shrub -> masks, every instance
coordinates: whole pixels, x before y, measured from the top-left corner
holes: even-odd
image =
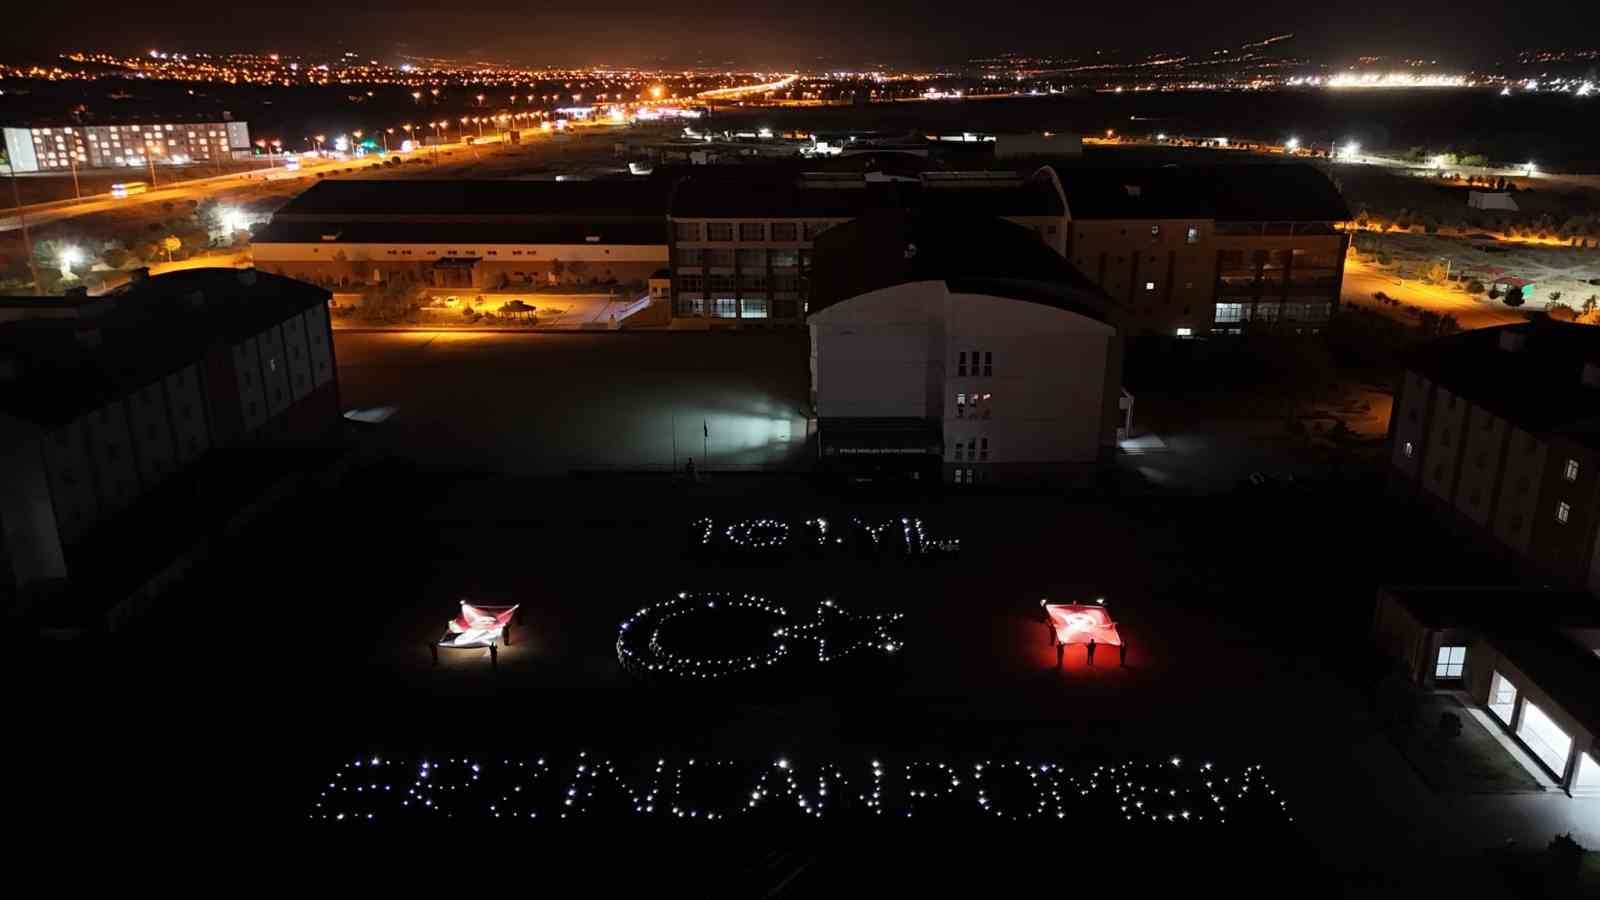
[[[1501,297],[1501,293],[1499,292],[1498,288],[1491,288],[1488,293],[1488,297],[1491,299],[1498,299]]]
[[[1439,732],[1441,737],[1447,739],[1454,739],[1461,735],[1463,727],[1460,715],[1454,712],[1446,711],[1441,714],[1439,722]]]
[[[1504,304],[1513,308],[1522,306],[1525,302],[1522,287],[1513,287],[1506,292],[1503,300]]]
[[[1552,291],[1549,295],[1550,301],[1555,302],[1560,300],[1562,296],[1562,291]]]
[[[1570,322],[1577,321],[1578,315],[1578,311],[1567,305],[1559,303],[1553,303],[1548,305],[1545,312],[1548,318],[1554,321]]]
[[[1480,280],[1472,279],[1467,282],[1466,287],[1467,292],[1474,294],[1482,294],[1485,290],[1485,286]]]

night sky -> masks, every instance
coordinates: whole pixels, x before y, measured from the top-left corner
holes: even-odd
[[[1234,46],[1282,32],[1295,32],[1295,40],[1279,45],[1285,54],[1342,64],[1359,55],[1425,56],[1453,64],[1487,64],[1523,49],[1600,45],[1600,3],[1579,2],[1517,6],[1500,0],[1390,0],[1382,4],[1285,4],[1275,0],[1236,0],[1230,3],[1154,0],[1145,3],[1043,4],[1033,0],[812,0],[802,3],[755,0],[667,3],[656,0],[552,0],[546,3],[413,0],[358,4],[336,0],[279,0],[243,5],[201,0],[134,0],[130,2],[60,3],[11,12],[0,45],[12,59],[81,48],[131,52],[149,49],[299,51],[349,49],[389,62],[399,54],[447,56],[537,65],[574,63],[771,65],[808,67],[952,62],[1007,50],[1083,57],[1097,49],[1195,51]]]

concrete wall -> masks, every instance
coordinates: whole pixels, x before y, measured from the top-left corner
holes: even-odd
[[[1540,501],[1539,492],[1548,452],[1548,445],[1522,429],[1512,426],[1509,431],[1502,484],[1494,517],[1493,534],[1497,539],[1520,555],[1525,555],[1529,549],[1534,517]]]
[[[1509,425],[1502,419],[1477,406],[1471,406],[1463,430],[1464,443],[1461,470],[1455,501],[1457,511],[1482,528],[1488,528],[1490,513],[1500,481],[1501,464]]]
[[[1094,463],[1108,439],[1106,405],[1120,373],[1108,373],[1114,362],[1115,329],[1105,323],[1058,308],[994,296],[950,293],[942,280],[898,285],[840,302],[810,317],[817,412],[824,418],[881,417],[939,418],[943,422],[947,467],[960,463],[1001,467]],[[971,446],[987,440],[987,452],[981,459],[956,459],[955,445]],[[991,375],[974,374],[970,354],[993,355]],[[961,353],[969,354],[968,374],[961,376],[958,361]],[[970,400],[981,394],[988,400],[976,408]],[[958,394],[969,399],[958,416]]]
[[[1452,500],[1463,440],[1463,432],[1469,404],[1446,388],[1438,387],[1434,392],[1427,438],[1424,443],[1422,467],[1423,485],[1426,490],[1448,503]]]
[[[1400,393],[1392,413],[1391,465],[1401,476],[1413,481],[1417,478],[1424,453],[1429,400],[1432,386],[1428,378],[1408,370],[1402,380]]]
[[[49,478],[45,462],[47,438],[38,428],[0,416],[0,545],[4,551],[4,558],[0,560],[0,583],[18,587],[65,577],[67,571],[50,493]]]

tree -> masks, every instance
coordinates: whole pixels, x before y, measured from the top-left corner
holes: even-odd
[[[1509,307],[1521,307],[1524,303],[1523,288],[1518,286],[1513,286],[1507,290],[1503,299],[1504,304]]]
[[[1467,282],[1466,287],[1467,292],[1473,294],[1482,294],[1485,290],[1485,286],[1481,280],[1476,279],[1472,279]]]
[[[1473,153],[1464,155],[1460,159],[1460,164],[1464,166],[1477,167],[1482,167],[1488,164],[1487,157],[1482,154]]]

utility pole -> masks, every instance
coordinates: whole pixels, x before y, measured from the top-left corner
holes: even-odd
[[[15,206],[23,238],[24,248],[30,271],[34,293],[38,295],[42,292],[25,214],[22,208],[14,164],[8,158],[8,166]]]

